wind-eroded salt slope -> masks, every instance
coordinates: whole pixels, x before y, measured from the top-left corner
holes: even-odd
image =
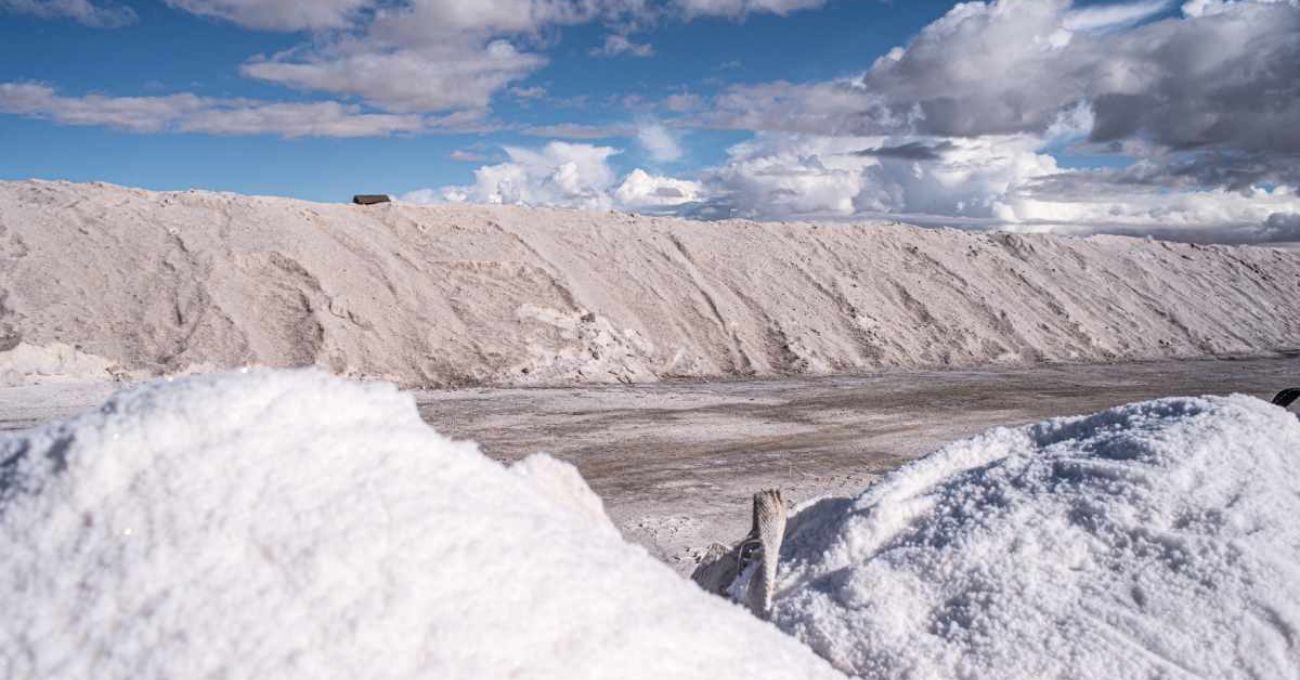
[[[882,367],[1069,360],[1081,361],[1251,353],[1300,345],[1300,252],[1248,247],[1203,247],[1112,237],[1082,239],[967,233],[887,225],[718,223],[516,207],[351,206],[200,192],[158,193],[110,186],[28,181],[0,183],[0,351],[0,378],[9,382],[66,377],[167,373],[251,364],[277,366],[320,365],[339,373],[386,378],[407,385],[647,380],[670,376],[719,376],[849,372]]]
[[[736,678],[828,678],[840,676],[805,647],[739,608],[702,592],[621,538],[573,467],[538,455],[507,469],[481,455],[473,444],[448,441],[422,423],[411,398],[386,385],[355,385],[311,371],[194,378],[137,388],[85,416],[0,439],[0,677],[116,680],[231,678]]]
[[[1300,422],[1292,413],[1246,396],[1225,398],[1171,399],[1126,406],[1084,418],[1060,419],[1021,429],[1001,429],[952,445],[887,477],[854,500],[826,500],[795,517],[785,548],[774,620],[845,670],[870,678],[1271,678],[1300,678]]]

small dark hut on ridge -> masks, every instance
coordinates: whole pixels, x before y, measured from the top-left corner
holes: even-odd
[[[359,205],[371,205],[390,202],[391,198],[387,195],[381,194],[361,194],[353,196],[352,203]]]

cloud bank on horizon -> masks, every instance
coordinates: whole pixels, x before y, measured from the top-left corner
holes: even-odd
[[[453,182],[424,182],[412,167],[402,196],[410,201],[512,203],[658,212],[708,218],[815,219],[892,218],[932,225],[1069,233],[1127,233],[1195,241],[1300,242],[1300,0],[1136,0],[1125,2],[1002,0],[911,7],[816,0],[328,0],[310,3],[254,0],[166,0],[172,14],[201,18],[254,36],[277,35],[279,49],[247,55],[230,67],[248,90],[106,93],[93,86],[82,92],[31,76],[0,81],[1,121],[38,119],[51,136],[70,126],[90,126],[145,135],[272,136],[325,143],[342,138],[442,139],[459,146],[427,161]],[[152,19],[143,8],[102,0],[0,0],[5,16],[76,21],[103,34],[143,30]],[[917,30],[887,48],[873,22],[911,19]],[[817,43],[865,46],[826,63],[826,54],[802,54]],[[758,65],[746,68],[741,60],[692,63],[740,53]],[[785,51],[780,62],[764,61],[764,52]]]

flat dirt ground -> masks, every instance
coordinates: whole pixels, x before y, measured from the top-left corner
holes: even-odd
[[[691,570],[699,553],[713,541],[731,543],[748,531],[750,494],[762,488],[778,487],[795,503],[826,495],[854,495],[881,474],[950,442],[998,425],[1019,425],[1052,417],[1088,413],[1124,403],[1166,396],[1245,393],[1268,399],[1283,387],[1300,384],[1300,357],[1272,359],[1183,361],[1100,365],[1066,365],[968,370],[892,372],[871,376],[558,389],[492,389],[418,393],[423,417],[445,434],[478,441],[490,456],[509,461],[542,450],[576,464],[625,535],[682,572]]]
[[[475,389],[415,392],[423,417],[439,431],[457,438],[477,440],[486,454],[507,462],[543,450],[577,465],[625,535],[683,573],[691,571],[699,553],[714,541],[731,543],[747,531],[749,495],[762,488],[781,488],[790,501],[801,502],[821,496],[855,494],[882,474],[944,444],[994,426],[1023,424],[1051,417],[1087,413],[1128,402],[1166,396],[1245,393],[1268,399],[1281,388],[1300,384],[1300,356],[1274,359],[1216,360],[933,371],[896,371],[868,376],[563,388]],[[93,408],[115,388],[102,384],[53,384],[0,389],[0,429],[14,429]]]

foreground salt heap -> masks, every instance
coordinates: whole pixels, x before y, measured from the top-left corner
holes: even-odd
[[[113,399],[98,412],[0,439],[0,677],[80,679],[220,678],[684,678],[835,677],[835,672],[803,646],[719,599],[709,597],[621,539],[575,470],[546,457],[534,457],[508,470],[481,455],[473,444],[452,442],[423,425],[410,398],[385,385],[357,385],[308,371],[196,378],[142,387]]]
[[[1085,418],[1061,419],[1019,429],[999,429],[949,447],[895,473],[854,500],[823,500],[792,520],[773,619],[843,669],[865,677],[986,678],[1300,677],[1300,420],[1281,409],[1242,395],[1229,398],[1171,399],[1126,406]]]

